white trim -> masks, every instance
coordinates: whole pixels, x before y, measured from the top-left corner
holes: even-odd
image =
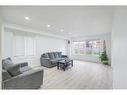
[[[4,23],[4,28],[8,28],[22,31],[26,32],[33,33],[46,36],[53,37],[55,38],[67,40],[71,38],[65,37],[58,35],[47,33],[44,31],[37,30],[28,28],[29,27],[26,27],[14,24],[6,23]]]
[[[4,57],[4,25],[2,25],[1,32],[1,56],[3,60]]]
[[[4,53],[4,28],[2,22],[1,24],[0,22],[1,25],[2,24],[1,26],[0,24],[0,53],[1,53],[0,56],[0,75],[1,73],[0,78],[0,90],[2,87],[1,83],[2,85],[2,61]]]

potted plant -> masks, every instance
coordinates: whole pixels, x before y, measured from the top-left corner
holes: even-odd
[[[108,57],[106,51],[106,46],[105,41],[104,39],[103,46],[103,52],[100,53],[100,58],[99,56],[101,63],[102,63],[106,65],[108,65]]]
[[[102,63],[106,65],[108,65],[108,58],[106,52],[107,51],[103,51],[100,55],[101,64]]]

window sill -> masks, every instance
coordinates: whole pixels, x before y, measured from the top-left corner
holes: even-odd
[[[99,58],[99,55],[93,55],[81,54],[74,54],[71,56],[82,56],[86,57],[84,56],[89,57],[95,57]]]

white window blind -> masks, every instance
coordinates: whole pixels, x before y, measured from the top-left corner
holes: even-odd
[[[35,55],[36,47],[35,43],[36,45],[35,41],[35,37],[33,36],[29,36],[17,34],[15,34],[14,39],[14,52],[15,50],[14,55],[15,57],[19,57],[30,56],[34,56]]]
[[[36,44],[35,46],[35,41],[34,37],[25,37],[25,56],[30,56],[35,55],[35,48]]]
[[[24,49],[24,37],[21,35],[15,35],[14,44],[14,56],[16,57],[20,56],[24,56],[25,52],[24,51],[25,47]]]

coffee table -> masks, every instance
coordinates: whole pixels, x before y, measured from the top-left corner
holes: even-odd
[[[59,61],[57,63],[57,69],[58,69],[62,68],[65,72],[65,69],[69,66],[73,67],[73,60],[71,59],[67,59]]]

